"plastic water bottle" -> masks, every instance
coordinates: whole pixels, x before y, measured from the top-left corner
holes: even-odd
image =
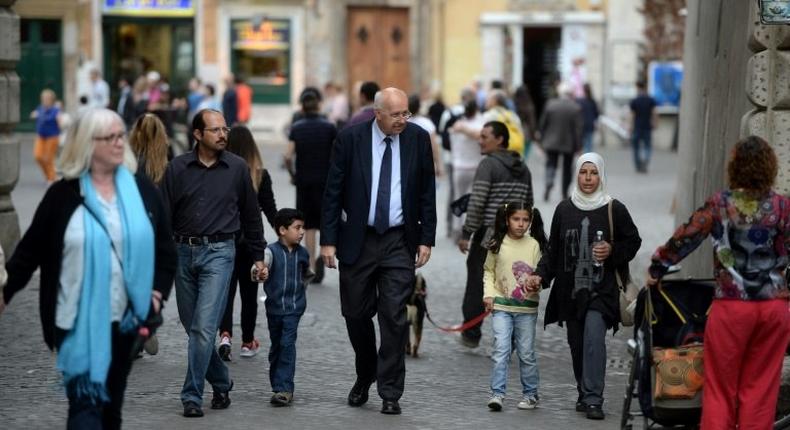
[[[593,248],[601,242],[603,242],[603,232],[599,230],[597,232],[596,230],[595,240],[593,244]],[[593,256],[593,266],[597,267],[601,267],[603,265],[602,261],[597,260]]]

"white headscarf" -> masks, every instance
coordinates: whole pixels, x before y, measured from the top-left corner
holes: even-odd
[[[604,160],[600,155],[594,152],[589,152],[580,156],[576,161],[576,166],[575,170],[576,176],[571,196],[572,203],[579,209],[588,211],[597,209],[609,203],[613,198],[605,192],[605,186],[606,180]],[[580,190],[578,183],[578,175],[583,164],[588,162],[595,165],[599,173],[600,182],[598,187],[592,194],[586,194]]]

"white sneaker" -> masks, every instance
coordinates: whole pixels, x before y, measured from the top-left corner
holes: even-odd
[[[249,358],[254,357],[258,353],[260,346],[260,342],[255,338],[252,342],[248,343],[244,343],[242,344],[240,356],[242,357]]]
[[[488,401],[487,406],[493,411],[501,411],[503,406],[503,397],[498,395],[492,395]]]
[[[520,409],[534,409],[538,406],[539,400],[538,396],[536,395],[527,395],[518,403],[517,408]]]

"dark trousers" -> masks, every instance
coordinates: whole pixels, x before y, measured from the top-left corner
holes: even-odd
[[[577,383],[578,398],[586,404],[591,405],[601,405],[603,401],[603,395],[606,365],[606,353],[605,338],[607,327],[602,314],[595,310],[587,310],[584,321],[574,320],[566,321],[567,327],[567,341],[571,350],[574,376]]]
[[[548,196],[550,190],[553,188],[555,179],[554,179],[557,169],[559,158],[561,155],[563,159],[562,165],[563,169],[562,176],[562,195],[563,199],[567,197],[569,186],[570,186],[573,174],[572,169],[573,153],[566,153],[555,151],[547,151],[546,170],[546,196]]]
[[[360,256],[353,265],[340,264],[340,294],[342,314],[345,318],[349,337],[355,353],[355,363],[357,378],[364,381],[377,380],[378,392],[381,398],[387,400],[398,400],[403,393],[405,376],[405,346],[408,340],[408,323],[406,313],[406,303],[412,292],[415,276],[414,256],[408,251],[404,230],[395,228],[380,235],[369,229],[365,236]],[[376,350],[376,336],[372,319],[377,313],[381,340],[378,354]]]
[[[483,302],[483,277],[484,267],[487,251],[480,244],[487,228],[483,227],[474,234],[471,241],[466,262],[467,272],[467,276],[466,287],[462,307],[464,322],[469,321],[483,313],[485,309]],[[471,340],[475,341],[480,339],[482,322],[462,332],[463,336]]]
[[[220,333],[227,332],[232,336],[233,312],[237,283],[241,300],[241,321],[242,343],[248,343],[254,341],[254,330],[256,325],[258,305],[258,283],[252,281],[250,275],[250,270],[253,264],[252,256],[245,245],[236,246],[236,255],[233,272],[229,286],[229,292],[226,306],[219,329]]]
[[[292,315],[275,315],[267,313],[268,329],[270,334],[271,346],[268,359],[270,364],[269,375],[273,392],[294,392],[294,380],[296,360],[296,343],[298,326],[301,316],[300,314]]]
[[[650,161],[652,152],[652,145],[651,140],[652,130],[648,129],[634,129],[631,140],[632,146],[635,169],[641,172],[646,171]]]
[[[122,408],[126,386],[132,363],[130,359],[131,350],[135,338],[134,334],[129,335],[120,333],[117,323],[114,323],[112,333],[112,358],[106,382],[106,386],[110,401],[95,404],[88,398],[78,397],[66,387],[69,400],[67,430],[120,429],[122,421]]]

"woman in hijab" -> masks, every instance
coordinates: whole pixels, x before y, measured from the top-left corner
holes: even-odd
[[[577,176],[570,198],[560,202],[555,210],[551,226],[548,252],[544,253],[538,266],[536,282],[540,281],[545,289],[552,285],[543,324],[558,323],[567,327],[567,340],[570,347],[578,394],[575,410],[586,413],[588,419],[604,419],[602,408],[606,360],[605,335],[608,329],[617,329],[619,322],[619,292],[616,283],[615,269],[619,271],[622,279],[628,279],[628,263],[636,254],[641,244],[641,239],[626,207],[606,193],[605,167],[602,157],[591,151],[579,157],[576,163]],[[610,212],[615,232],[610,231]]]

